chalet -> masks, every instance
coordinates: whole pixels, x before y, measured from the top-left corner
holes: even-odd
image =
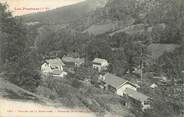
[[[59,74],[63,72],[63,68],[64,64],[60,58],[54,58],[56,59],[51,59],[45,60],[41,67],[41,71],[46,74],[49,73],[55,74]]]
[[[108,70],[107,69],[109,65],[108,61],[104,59],[99,58],[95,58],[93,61],[93,68],[98,70],[100,72],[104,70]]]
[[[138,85],[133,83],[129,81],[114,75],[109,73],[106,73],[100,80],[103,82],[106,88],[106,89],[111,90],[111,91],[116,93],[116,94],[120,96],[124,96],[125,90],[127,88],[129,88],[135,91],[136,91],[139,86]]]
[[[74,66],[79,67],[83,64],[85,63],[85,59],[83,58],[76,58],[68,56],[63,56],[62,60],[66,65],[70,66]]]
[[[145,95],[130,88],[126,88],[124,92],[126,96],[130,98],[131,99],[136,103],[136,102],[141,105],[143,111],[147,109],[150,109],[151,108],[150,101],[151,103],[151,98]]]

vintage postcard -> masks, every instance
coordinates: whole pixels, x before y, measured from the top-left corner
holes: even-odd
[[[0,117],[184,117],[184,0],[0,0]]]

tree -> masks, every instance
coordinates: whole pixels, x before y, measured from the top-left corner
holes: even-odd
[[[93,60],[95,58],[99,58],[108,59],[106,60],[110,61],[112,57],[112,52],[111,48],[109,44],[106,40],[102,39],[97,39],[99,38],[95,39],[91,40],[92,41],[88,43],[86,50],[86,55],[88,59],[89,60]]]
[[[160,41],[157,42],[168,43],[180,43],[182,39],[182,37],[184,26],[183,27],[184,21],[184,1],[182,0],[155,0],[156,4],[157,3],[154,7],[151,12],[148,13],[145,19],[146,23],[151,24],[149,25],[153,26],[156,24],[164,24],[166,25],[166,29],[163,31],[157,31],[158,36],[155,37],[158,37]],[[154,39],[153,41],[157,40],[157,38],[152,38]]]
[[[130,16],[131,17],[136,18],[138,14],[137,4],[138,2],[134,0],[112,0],[114,1],[110,1],[109,4],[108,2],[106,6],[108,11],[108,16],[109,14],[110,18],[117,20],[121,20],[125,19],[125,18]]]
[[[0,20],[1,32],[6,36],[3,38],[1,38],[1,59],[3,63],[10,62],[14,62],[18,60],[19,56],[22,56],[26,47],[26,41],[25,37],[26,33],[24,28],[21,23],[16,21],[14,17],[13,18],[11,14],[7,9],[7,5],[0,4]]]
[[[14,18],[11,13],[12,12],[9,12],[7,8],[8,8],[7,4],[1,4],[0,2],[0,30],[1,28],[0,32],[3,34],[0,39],[0,48],[1,66],[3,66],[3,71],[5,71],[9,81],[10,81],[16,84],[24,87],[30,89],[38,85],[39,75],[34,66],[33,65],[33,60],[31,63],[31,59],[33,54],[31,54],[31,51],[27,43],[28,42],[26,36],[26,30],[22,23]]]
[[[145,42],[143,41],[138,41],[139,35],[138,37],[134,35],[135,36],[133,36],[126,40],[124,40],[124,43],[122,45],[125,58],[125,60],[127,63],[127,70],[131,73],[133,72],[134,68],[141,68],[142,65],[145,66],[149,64],[148,57],[149,59],[149,54],[147,50],[147,45],[143,43]],[[137,40],[137,41],[135,40],[136,38]]]
[[[124,53],[124,49],[123,48],[115,51],[113,51],[113,57],[114,57],[112,61],[112,65],[111,63],[112,68],[111,72],[114,73],[119,76],[124,76],[124,75],[127,71],[128,66],[128,62],[126,61],[126,57]]]
[[[82,67],[76,69],[75,77],[78,79],[82,80],[86,79],[90,79],[92,81],[97,81],[98,79],[98,72],[92,68],[90,67],[86,67],[82,66]]]
[[[184,48],[182,45],[181,47],[176,49],[174,52],[170,53],[166,53],[159,58],[158,63],[158,64],[162,64],[161,68],[160,68],[168,77],[173,79],[174,78],[181,79],[182,77],[182,73],[180,72],[184,69],[183,65],[184,67],[184,60],[183,62],[184,56]]]
[[[140,34],[134,34],[130,35],[123,32],[121,33],[119,33],[113,36],[112,37],[110,41],[111,45],[113,48],[112,68],[112,72],[118,75],[123,76],[128,70],[131,74],[133,72],[134,68],[136,68],[140,69],[142,63],[144,67],[149,65],[149,53],[147,50],[147,45],[151,44],[147,34],[146,33]]]

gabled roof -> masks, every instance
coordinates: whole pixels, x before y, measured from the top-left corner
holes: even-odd
[[[122,85],[126,83],[131,83],[129,84],[135,85],[133,83],[129,82],[129,81],[122,78],[109,73],[105,74],[104,77],[106,79],[102,80],[107,84],[117,89],[121,87]]]
[[[65,62],[79,63],[84,63],[85,62],[84,58],[75,58],[67,56],[63,56],[62,60]]]
[[[125,91],[126,94],[130,97],[134,99],[142,102],[147,101],[150,97],[147,96],[141,93],[136,91],[129,88],[126,88]]]
[[[95,58],[93,61],[93,63],[101,63],[99,64],[103,63],[106,63],[107,61],[107,60],[99,58]]]
[[[180,46],[176,44],[152,44],[148,46],[148,51],[150,51],[152,55],[153,59],[157,59],[165,53],[163,52],[172,52],[177,48]]]
[[[46,62],[52,66],[64,66],[64,64],[60,58],[54,58],[56,59],[51,59],[45,60]]]

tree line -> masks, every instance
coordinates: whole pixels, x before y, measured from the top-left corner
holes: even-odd
[[[35,51],[31,49],[27,39],[27,31],[25,27],[21,22],[20,20],[14,19],[16,18],[12,16],[12,14],[8,9],[8,5],[6,4],[1,4],[0,2],[0,54],[1,72],[4,72],[6,75],[6,79],[7,79],[12,82],[27,89],[32,91],[39,83],[39,74],[37,71],[37,67],[35,63],[35,59],[37,59],[37,55]]]

